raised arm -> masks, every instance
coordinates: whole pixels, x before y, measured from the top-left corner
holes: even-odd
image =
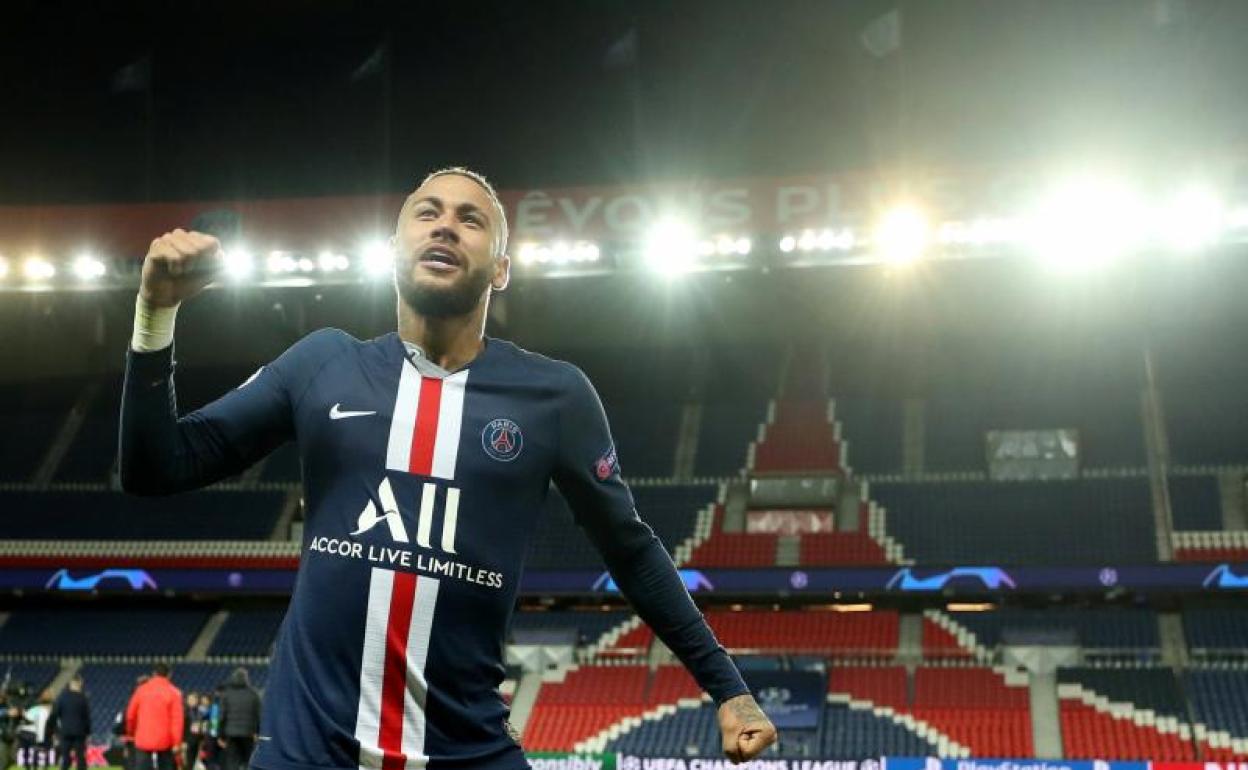
[[[753,758],[776,740],[776,730],[757,705],[733,662],[721,646],[691,598],[675,566],[652,529],[638,517],[630,492],[621,477],[606,417],[591,384],[579,370],[571,369],[570,382],[564,394],[567,403],[561,413],[559,464],[554,478],[575,516],[602,557],[624,596],[717,704],[725,754],[735,763]]]
[[[174,385],[173,326],[179,304],[205,288],[219,272],[222,256],[218,240],[205,234],[176,230],[154,240],[144,262],[141,285],[136,304],[135,329],[129,350],[122,398],[119,443],[119,465],[122,488],[140,496],[167,494],[201,487],[237,473],[291,437],[293,433],[289,391],[283,373],[291,364],[298,345],[237,389],[206,407],[179,419]]]

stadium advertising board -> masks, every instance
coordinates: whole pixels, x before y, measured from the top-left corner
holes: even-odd
[[[827,686],[826,674],[806,671],[758,671],[746,670],[742,674],[763,711],[778,729],[793,728],[816,729],[822,714]]]
[[[949,759],[927,758],[902,758],[888,757],[883,760],[883,770],[1151,770],[1159,770],[1160,763],[1153,763],[1138,761],[1082,760],[1008,759]]]
[[[638,756],[622,754],[618,758],[617,770],[881,770],[881,761],[876,759],[850,760],[839,759],[762,757],[735,765],[724,756],[708,757],[680,757]]]
[[[680,569],[680,574],[689,592],[747,596],[752,594],[789,595],[855,592],[864,594],[931,593],[949,596],[1061,590],[1076,591],[1101,591],[1114,588],[1136,591],[1248,591],[1248,563],[1198,564],[1185,563],[1133,566],[1004,567],[981,565],[952,567],[774,568],[738,569]],[[42,590],[67,593],[126,592],[191,592],[285,594],[294,589],[295,569],[217,569],[135,568],[122,562],[111,568],[0,568],[0,590]],[[521,591],[528,594],[591,595],[618,593],[618,588],[608,573],[593,571],[527,571],[521,581]]]

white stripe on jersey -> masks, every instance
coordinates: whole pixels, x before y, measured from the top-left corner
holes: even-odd
[[[402,750],[407,759],[406,770],[419,770],[427,765],[429,758],[425,751],[427,681],[424,673],[433,621],[433,615],[439,588],[439,580],[421,575],[418,581],[408,637],[406,686],[404,696]]]
[[[443,381],[431,476],[450,480],[454,480],[458,450],[460,444],[464,397],[469,370],[465,370],[447,377]]]
[[[382,691],[386,656],[386,645],[394,572],[390,570],[373,568],[371,572],[360,674],[360,693],[354,737],[360,742],[359,770],[380,770],[382,763],[382,755],[377,745],[380,728]]]
[[[414,367],[407,364],[406,359],[401,369],[399,386],[397,391],[389,437],[386,464],[386,469],[408,472],[411,452],[412,436],[416,426],[416,418],[421,386],[421,377]]]

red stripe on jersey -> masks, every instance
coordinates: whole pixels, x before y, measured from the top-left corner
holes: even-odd
[[[386,647],[382,687],[378,746],[383,752],[382,770],[403,770],[407,759],[402,752],[404,698],[407,684],[407,647],[417,583],[416,574],[395,571],[394,575],[386,637]]]
[[[437,378],[422,377],[417,416],[412,438],[409,469],[412,474],[431,475],[435,444],[437,436],[443,381]]]

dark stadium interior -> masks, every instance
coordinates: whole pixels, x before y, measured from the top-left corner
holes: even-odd
[[[813,685],[813,723],[784,730],[769,759],[852,760],[905,757],[1248,763],[1248,260],[1248,166],[1244,165],[1248,3],[1225,0],[922,0],[471,3],[72,3],[9,3],[0,12],[0,130],[0,660],[9,694],[23,703],[81,673],[93,703],[92,744],[103,747],[140,674],[167,660],[182,690],[211,692],[240,664],[263,690],[301,554],[306,549],[299,449],[288,443],[241,475],[199,492],[147,499],[123,494],[117,476],[119,406],[142,248],[102,255],[100,285],[70,277],[79,231],[127,245],[132,225],[219,207],[255,227],[260,204],[343,208],[352,227],[387,231],[391,204],[431,169],[463,162],[493,180],[513,221],[513,284],[493,298],[486,333],[582,368],[600,395],[638,512],[664,544],[712,629],[749,681]],[[934,220],[922,254],[900,261],[866,249],[841,258],[806,244],[824,235],[757,217],[738,263],[697,262],[684,272],[642,269],[643,233],[590,224],[595,265],[581,273],[521,262],[521,248],[547,248],[518,215],[518,201],[562,191],[575,203],[729,184],[769,193],[791,182],[865,193],[873,217],[899,178],[908,201],[933,190],[921,170],[947,172],[961,219],[999,217],[1006,206],[975,181],[1004,169],[1027,182],[1078,165],[1134,168],[1146,191],[1195,178],[1221,179],[1226,218],[1196,253],[1154,241],[1087,268],[1060,273],[1015,241],[936,246]],[[506,636],[505,697],[526,751],[655,758],[719,757],[717,708],[617,590],[563,497],[552,485],[525,560],[529,574]],[[365,340],[395,331],[395,288],[360,271],[368,248],[343,247],[353,272],[287,280],[271,267],[221,282],[178,311],[176,389],[183,414],[220,397],[306,334],[330,325]],[[308,248],[297,230],[263,232],[274,258]],[[55,280],[30,272],[41,260],[60,268]],[[1139,209],[1126,224],[1164,229]],[[994,440],[1029,442],[1013,456]],[[1108,253],[1104,231],[1085,235]]]

